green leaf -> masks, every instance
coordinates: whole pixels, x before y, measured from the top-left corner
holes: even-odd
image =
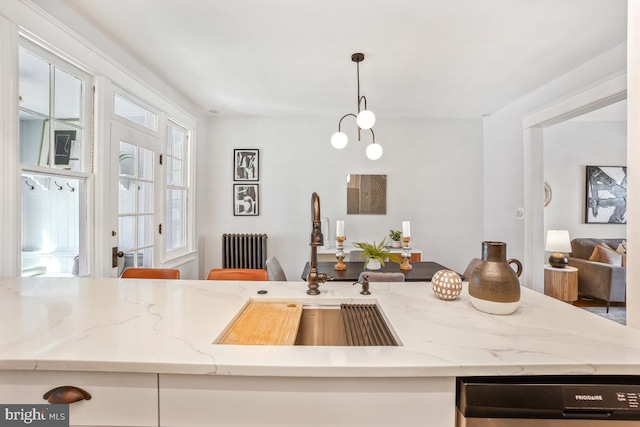
[[[363,242],[353,242],[354,246],[358,248],[363,250],[361,258],[365,260],[365,268],[367,263],[369,259],[375,259],[380,262],[381,266],[385,266],[385,259],[389,260],[393,262],[398,262],[397,257],[394,256],[386,246],[387,244],[386,237],[378,244],[374,241],[373,243]]]

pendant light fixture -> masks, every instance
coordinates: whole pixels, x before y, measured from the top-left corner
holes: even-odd
[[[355,117],[358,128],[358,140],[360,140],[360,133],[362,129],[371,131],[372,137],[372,143],[366,147],[366,154],[369,159],[375,160],[381,158],[383,150],[381,146],[375,142],[375,135],[372,128],[375,122],[375,117],[374,113],[367,109],[367,101],[365,96],[360,96],[359,63],[364,61],[364,53],[355,53],[351,55],[351,60],[356,63],[357,71],[357,114],[349,113],[345,115],[340,119],[338,127],[338,132],[334,133],[330,141],[335,149],[342,149],[347,145],[348,141],[347,135],[341,131],[341,124],[343,119],[349,116]],[[361,109],[362,105],[365,108]]]

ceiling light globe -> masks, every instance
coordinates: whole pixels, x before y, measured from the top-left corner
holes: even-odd
[[[356,120],[358,125],[361,129],[369,129],[374,126],[375,120],[375,114],[368,110],[365,110],[360,112],[357,116]]]
[[[332,135],[331,139],[331,143],[334,148],[338,149],[342,149],[346,146],[348,142],[348,138],[346,134],[342,132],[337,132]]]
[[[383,149],[382,148],[379,144],[375,143],[371,143],[366,149],[366,154],[368,158],[372,160],[376,160],[380,158],[381,157],[383,153]]]

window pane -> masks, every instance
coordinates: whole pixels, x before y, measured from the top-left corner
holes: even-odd
[[[46,115],[50,115],[50,79],[49,75],[50,71],[50,64],[38,57],[20,48],[19,57],[19,84],[20,108],[26,109]]]
[[[142,215],[138,217],[138,240],[137,245],[138,247],[152,245],[153,243],[153,215]]]
[[[80,162],[82,147],[80,139],[81,133],[79,129],[65,124],[65,123],[56,121],[54,129],[54,163],[55,167],[70,170],[81,171],[81,164]]]
[[[130,214],[135,212],[135,204],[136,184],[134,180],[126,178],[119,180],[119,214]]]
[[[81,123],[80,119],[81,103],[81,95],[82,81],[76,77],[56,67],[55,70],[55,113],[54,117],[79,125]]]
[[[153,180],[153,164],[154,152],[141,147],[139,147],[139,152],[138,177],[142,179]]]
[[[167,190],[166,193],[166,250],[172,250],[186,246],[186,190]]]
[[[126,216],[124,217],[119,217],[119,221],[118,244],[119,250],[123,251],[131,249],[135,247],[135,216]]]
[[[169,125],[167,135],[167,185],[178,186],[184,186],[183,179],[184,174],[183,167],[183,162],[185,146],[184,144],[185,138],[185,132],[175,126]]]
[[[138,251],[138,256],[139,266],[148,268],[152,268],[153,266],[153,248],[149,247],[142,250]]]
[[[141,106],[125,98],[118,94],[115,94],[115,98],[114,113],[126,119],[143,126],[154,131],[157,131],[157,115]]]
[[[138,213],[153,213],[153,183],[139,182],[138,185]]]
[[[174,158],[181,159],[183,158],[183,150],[185,134],[181,130],[174,128],[176,127],[171,127],[172,131],[173,138],[171,146],[171,154]]]
[[[80,218],[86,215],[85,207],[80,205],[80,195],[84,189],[84,180],[80,179],[43,175],[23,174],[22,211],[22,263],[23,275],[32,276],[36,275],[51,276],[69,276],[78,274],[79,268],[80,244]]]
[[[125,252],[124,255],[124,266],[123,270],[127,268],[133,267],[137,267],[142,266],[142,262],[141,255],[138,255],[137,251],[131,251],[129,252]]]
[[[184,185],[183,179],[183,175],[182,160],[176,159],[172,159],[171,163],[168,168],[169,174],[168,180],[171,180],[167,185],[180,186]]]
[[[49,120],[33,114],[22,111],[20,111],[20,127],[19,131],[20,137],[20,159],[21,163],[31,165],[39,165],[46,166],[48,163],[49,147]]]
[[[122,141],[120,141],[119,162],[119,174],[121,175],[135,177],[135,160],[136,146],[132,144]]]

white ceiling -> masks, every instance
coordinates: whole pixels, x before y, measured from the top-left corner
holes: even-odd
[[[361,94],[366,96],[369,108],[380,117],[478,118],[487,113],[491,113],[626,40],[626,0],[101,0],[33,0],[82,34],[82,28],[61,14],[65,7],[71,7],[203,110],[218,110],[221,115],[297,115],[338,117],[356,110],[356,68],[350,57],[353,52],[363,52],[366,57],[360,68]]]

